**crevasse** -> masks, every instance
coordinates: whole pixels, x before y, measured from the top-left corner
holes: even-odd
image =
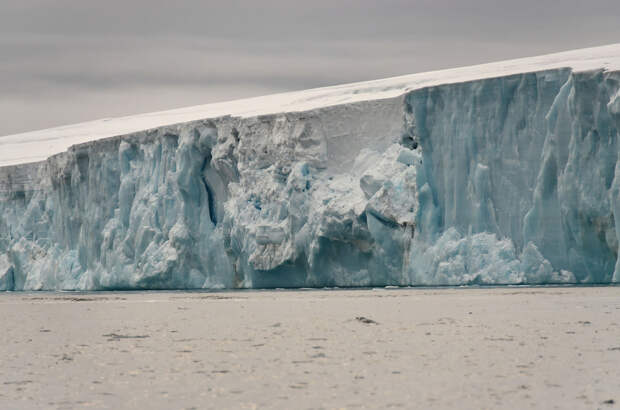
[[[249,117],[225,116],[170,125],[77,145],[42,162],[0,167],[0,289],[125,289],[493,284],[608,283],[620,281],[617,263],[620,214],[620,174],[618,140],[620,125],[620,72],[599,69],[576,72],[567,67],[418,88],[398,96],[290,112]]]

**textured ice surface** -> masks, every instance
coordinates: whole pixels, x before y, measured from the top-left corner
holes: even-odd
[[[419,285],[424,284],[607,283],[620,280],[616,265],[620,232],[620,174],[618,136],[620,125],[620,45],[397,78],[86,124],[0,138],[0,163],[13,165],[0,168],[0,289],[104,289]]]

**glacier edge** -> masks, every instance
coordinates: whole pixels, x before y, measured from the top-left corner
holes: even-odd
[[[397,97],[247,118],[228,116],[188,122],[77,145],[42,162],[0,168],[0,288],[7,290],[48,289],[150,289],[487,284],[608,283],[620,281],[617,264],[620,206],[618,131],[620,127],[620,72],[600,70],[574,72],[568,67],[415,89]]]

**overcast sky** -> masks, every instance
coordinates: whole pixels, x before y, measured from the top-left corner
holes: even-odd
[[[138,113],[286,91],[358,81],[620,42],[620,0],[326,0],[300,1],[288,0],[220,1],[198,0],[0,0],[0,136],[8,134],[100,118]]]

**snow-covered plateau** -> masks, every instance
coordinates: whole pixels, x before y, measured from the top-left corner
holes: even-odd
[[[620,127],[620,44],[537,57],[482,65],[98,121],[0,138],[0,290],[86,289],[237,288],[416,285],[585,283],[620,283],[620,266],[617,261],[620,232],[620,169],[618,135]]]

